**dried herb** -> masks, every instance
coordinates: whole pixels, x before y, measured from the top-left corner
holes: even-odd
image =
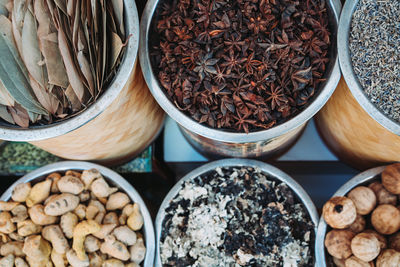
[[[211,127],[248,132],[269,128],[284,122],[293,117],[306,107],[318,90],[323,81],[329,58],[328,51],[331,44],[331,37],[325,0],[296,1],[292,0],[163,0],[158,4],[152,24],[154,34],[150,36],[151,58],[152,67],[167,95],[178,108],[195,120]]]
[[[9,123],[16,124],[22,127],[28,127],[30,123],[44,124],[70,117],[83,110],[95,101],[113,78],[118,68],[124,52],[125,42],[125,31],[123,23],[123,0],[108,1],[102,0],[0,0],[0,53],[2,60],[0,64],[0,117]]]

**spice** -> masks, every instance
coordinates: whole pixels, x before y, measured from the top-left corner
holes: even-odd
[[[306,107],[318,90],[321,83],[325,81],[324,76],[329,60],[328,50],[331,43],[331,34],[328,25],[327,9],[325,0],[295,1],[291,0],[185,0],[169,1],[159,1],[152,23],[150,42],[152,67],[168,97],[179,109],[196,121],[211,127],[246,132],[268,129],[293,117]]]
[[[400,16],[400,1],[360,0],[353,14],[349,39],[349,45],[352,63],[354,71],[364,91],[373,104],[389,117],[400,123]]]
[[[170,201],[169,205],[165,210],[165,217],[162,223],[162,230],[160,244],[160,253],[163,266],[245,266],[309,266],[313,265],[314,226],[304,206],[287,185],[263,174],[260,170],[247,167],[231,167],[227,168],[218,168],[184,183],[178,194]]]

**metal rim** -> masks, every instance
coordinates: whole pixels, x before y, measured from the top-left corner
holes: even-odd
[[[146,254],[144,262],[144,267],[152,267],[154,262],[155,248],[154,228],[150,214],[143,200],[137,191],[121,176],[117,173],[107,168],[97,164],[81,161],[63,161],[44,166],[31,172],[14,182],[2,195],[0,199],[6,201],[10,199],[14,188],[17,184],[29,182],[42,177],[53,172],[69,170],[82,170],[96,168],[104,177],[112,182],[122,190],[127,193],[132,200],[140,205],[140,210],[144,220],[143,232],[144,232],[146,248]]]
[[[262,172],[270,175],[276,179],[281,181],[290,187],[291,190],[296,194],[307,210],[311,219],[315,226],[314,229],[316,234],[319,217],[315,206],[311,199],[303,188],[292,178],[287,174],[275,167],[266,163],[255,160],[235,158],[232,159],[224,159],[211,162],[193,170],[187,174],[178,182],[175,185],[169,192],[164,199],[158,211],[155,222],[156,234],[156,253],[155,266],[162,266],[160,255],[160,242],[162,226],[162,222],[165,216],[165,209],[176,195],[179,191],[183,183],[187,181],[192,180],[202,174],[212,170],[218,167],[256,167],[262,170]],[[314,257],[315,261],[315,266],[319,266],[316,261],[316,257]]]
[[[353,69],[350,52],[349,43],[349,38],[351,27],[352,16],[358,4],[358,0],[346,0],[339,22],[338,33],[338,52],[341,69],[346,82],[352,94],[360,105],[372,118],[385,128],[397,135],[400,135],[400,125],[389,118],[372,103],[365,93]]]
[[[36,141],[56,137],[72,131],[80,127],[96,117],[108,107],[116,98],[124,87],[128,80],[130,75],[133,70],[136,63],[139,41],[139,19],[135,2],[136,1],[124,0],[125,20],[125,25],[127,36],[131,33],[125,52],[125,54],[118,71],[110,85],[98,99],[84,111],[82,113],[64,121],[59,122],[48,125],[38,126],[33,126],[27,129],[20,128],[15,126],[5,124],[0,126],[0,138],[5,140],[16,141]]]
[[[382,167],[378,167],[370,169],[359,174],[355,176],[343,185],[336,191],[332,197],[337,196],[343,196],[347,194],[351,190],[357,186],[365,183],[370,182],[375,179],[376,176],[383,172],[385,168],[384,166]],[[325,221],[321,215],[318,227],[316,238],[316,246],[315,250],[316,254],[316,258],[319,263],[320,264],[317,266],[326,267],[326,259],[324,242],[327,229],[327,225]]]
[[[180,111],[176,107],[168,98],[159,84],[152,70],[149,54],[148,39],[151,21],[159,0],[149,0],[146,5],[141,19],[139,52],[140,62],[144,77],[149,88],[154,97],[166,113],[183,127],[191,131],[204,137],[223,142],[234,142],[239,143],[244,141],[249,142],[256,142],[260,140],[264,140],[277,137],[302,125],[315,115],[324,105],[328,100],[334,91],[341,77],[337,53],[334,58],[334,65],[326,83],[319,94],[307,108],[291,119],[284,123],[267,130],[263,130],[246,134],[247,133],[230,132],[211,128],[198,123]],[[341,8],[341,4],[339,0],[329,0],[328,4],[333,14],[336,25],[338,22]]]

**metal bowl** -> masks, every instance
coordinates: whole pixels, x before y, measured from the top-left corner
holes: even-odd
[[[135,1],[129,0],[124,0],[124,22],[127,36],[131,35],[127,44],[125,52],[119,69],[111,83],[101,96],[83,112],[75,116],[65,120],[49,124],[50,125],[33,125],[26,129],[1,121],[0,124],[0,139],[15,141],[35,141],[47,139],[63,135],[76,129],[89,122],[104,111],[117,97],[127,82],[136,63],[139,41],[139,18]]]
[[[247,159],[224,159],[208,163],[192,171],[186,175],[172,188],[164,199],[160,207],[155,221],[156,235],[156,250],[155,267],[161,267],[160,248],[160,241],[163,221],[165,216],[165,210],[169,205],[170,201],[175,197],[180,190],[184,182],[190,181],[203,174],[213,170],[218,167],[252,167],[261,169],[263,173],[267,174],[284,183],[297,195],[299,199],[304,205],[309,214],[310,217],[315,226],[315,234],[317,230],[318,218],[318,214],[314,204],[304,189],[291,177],[282,171],[273,166],[259,161]],[[315,266],[320,266],[316,260],[315,257]]]
[[[334,91],[340,79],[340,71],[337,56],[337,49],[335,41],[331,46],[330,55],[330,62],[324,77],[327,79],[325,83],[321,85],[319,91],[307,108],[291,119],[286,122],[267,130],[256,131],[249,133],[243,133],[216,129],[208,127],[197,122],[177,108],[168,98],[160,84],[152,69],[149,52],[150,52],[149,43],[153,16],[160,0],[149,0],[146,5],[142,18],[140,32],[141,37],[139,51],[140,62],[145,79],[151,92],[159,104],[170,117],[171,117],[181,126],[185,136],[189,141],[193,145],[202,152],[231,157],[251,157],[268,156],[274,150],[285,145],[288,141],[293,142],[299,135],[306,122],[311,118],[322,108]],[[326,0],[329,19],[329,23],[333,33],[332,40],[336,40],[337,27],[341,8],[341,4],[339,0]],[[280,141],[276,139],[282,137]]]
[[[344,196],[350,191],[357,186],[370,183],[377,179],[377,176],[382,173],[385,167],[376,167],[363,172],[357,175],[351,179],[336,191],[332,197],[337,196]],[[328,227],[324,219],[321,217],[319,222],[318,227],[316,238],[316,249],[315,247],[317,261],[320,263],[319,267],[327,267],[327,266],[331,267],[330,265],[326,265],[330,257],[326,252],[324,244],[325,237]]]
[[[19,179],[4,192],[0,199],[4,201],[10,200],[14,188],[17,184],[42,180],[50,173],[69,170],[85,170],[93,168],[97,169],[109,183],[128,194],[132,201],[140,205],[140,210],[144,220],[143,232],[145,241],[146,253],[143,265],[145,267],[153,267],[155,250],[154,228],[150,214],[144,202],[137,191],[121,176],[115,172],[107,168],[97,164],[80,161],[64,161],[47,165],[31,172]]]
[[[400,125],[395,121],[389,118],[372,103],[365,93],[353,69],[350,52],[349,43],[349,38],[351,27],[352,16],[358,4],[358,0],[346,0],[342,13],[341,13],[338,31],[338,52],[341,69],[346,82],[353,95],[362,108],[376,121],[388,130],[397,135],[400,135]]]

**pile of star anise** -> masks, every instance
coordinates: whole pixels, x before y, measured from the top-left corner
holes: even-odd
[[[154,35],[150,39],[152,67],[166,93],[178,108],[200,123],[204,123],[212,127],[246,132],[267,129],[284,122],[296,115],[308,105],[324,78],[324,73],[329,60],[328,50],[331,43],[328,22],[327,8],[324,0],[162,0],[158,5],[152,24]]]

